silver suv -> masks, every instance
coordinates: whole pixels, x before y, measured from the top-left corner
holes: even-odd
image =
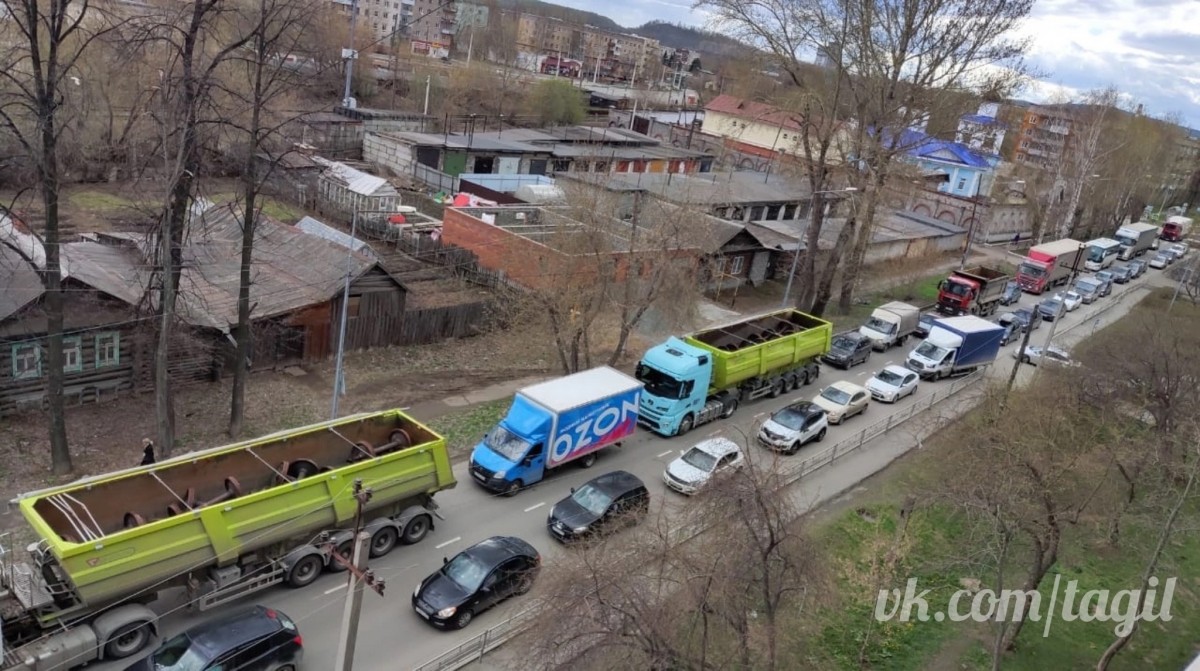
[[[802,401],[785,407],[775,413],[763,423],[757,436],[759,442],[770,449],[788,454],[794,454],[805,444],[811,441],[820,442],[826,435],[828,424],[826,411],[812,402]]]

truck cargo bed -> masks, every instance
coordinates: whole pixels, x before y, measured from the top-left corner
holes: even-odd
[[[18,500],[23,516],[42,538],[75,587],[77,595],[92,606],[173,580],[192,570],[235,562],[241,554],[303,535],[348,524],[354,516],[353,480],[360,479],[375,492],[364,510],[380,510],[399,501],[455,486],[444,439],[396,409],[352,416],[167,460],[160,463],[20,496]]]
[[[738,322],[698,332],[684,338],[685,342],[713,353],[713,366],[712,387],[717,390],[732,388],[744,381],[808,361],[828,351],[832,334],[832,323],[793,309],[788,309],[746,319]]]

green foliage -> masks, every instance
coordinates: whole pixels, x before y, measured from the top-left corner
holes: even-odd
[[[571,84],[570,80],[558,79],[543,79],[536,84],[528,100],[530,114],[538,116],[543,123],[551,125],[571,125],[580,123],[584,118],[586,112],[582,92]]]
[[[483,403],[438,418],[428,423],[432,429],[445,437],[452,457],[468,454],[473,447],[480,441],[484,434],[494,428],[509,407],[511,399],[506,398]]]

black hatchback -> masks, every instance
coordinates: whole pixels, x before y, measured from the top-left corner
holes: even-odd
[[[295,671],[303,657],[302,638],[294,622],[280,611],[260,606],[254,606],[194,627],[166,641],[151,655],[128,667],[126,671]]]
[[[650,497],[647,487],[641,479],[628,472],[619,470],[601,475],[572,490],[571,495],[557,502],[550,511],[547,521],[548,530],[556,539],[566,542],[611,530],[622,524],[634,524],[648,513]]]
[[[541,565],[540,554],[526,541],[512,536],[494,536],[471,546],[451,559],[445,559],[442,567],[419,584],[412,597],[412,605],[417,614],[438,628],[462,629],[478,614],[515,595],[523,595],[531,589]]]

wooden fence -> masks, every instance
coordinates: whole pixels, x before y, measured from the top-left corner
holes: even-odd
[[[470,336],[478,334],[485,328],[491,304],[485,300],[471,303],[435,308],[410,310],[405,312],[403,321],[400,328],[400,344],[409,345],[432,344],[443,340]]]

